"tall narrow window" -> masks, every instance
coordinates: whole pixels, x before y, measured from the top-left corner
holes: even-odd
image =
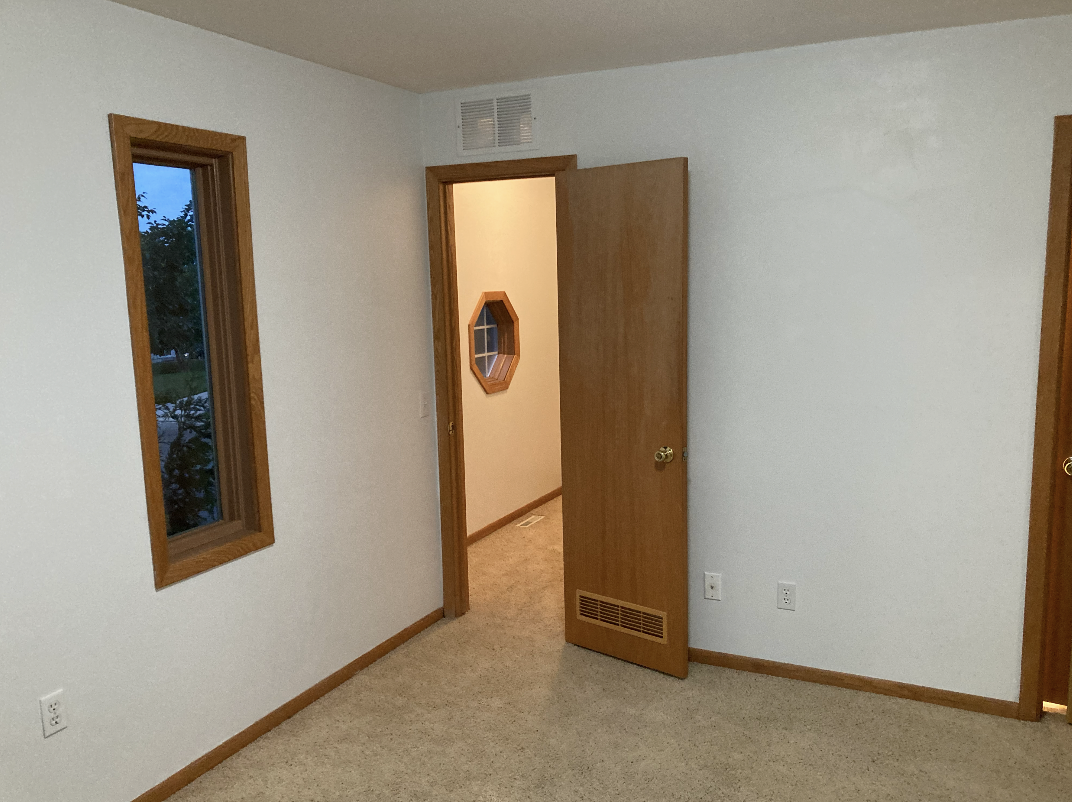
[[[273,543],[253,278],[244,137],[112,115],[110,121],[125,266],[155,581],[158,589]]]

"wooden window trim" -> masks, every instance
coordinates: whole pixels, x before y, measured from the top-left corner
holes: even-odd
[[[124,263],[151,548],[157,590],[274,544],[253,265],[245,137],[112,114],[109,121]],[[206,319],[220,481],[222,520],[167,538],[147,315],[133,161],[185,167],[193,169],[205,291]]]
[[[506,390],[510,385],[520,358],[520,340],[518,316],[505,292],[483,292],[468,324],[470,367],[486,394],[494,394]],[[496,360],[495,368],[490,376],[485,376],[477,364],[475,342],[475,325],[485,304],[488,306],[498,329],[498,348],[501,358]]]

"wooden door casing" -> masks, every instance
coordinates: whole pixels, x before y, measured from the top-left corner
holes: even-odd
[[[426,168],[426,187],[434,365],[441,538],[442,545],[444,614],[448,619],[463,615],[469,610],[469,601],[464,462],[464,427],[461,398],[462,366],[461,362],[453,214],[453,183],[553,176],[576,167],[576,154],[503,161],[441,165]]]

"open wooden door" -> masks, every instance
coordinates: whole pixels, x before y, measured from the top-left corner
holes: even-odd
[[[1050,203],[1041,327],[1024,618],[1019,715],[1023,720],[1038,720],[1045,702],[1067,705],[1072,699],[1072,504],[1072,115],[1055,117]],[[1072,705],[1067,716],[1072,725]]]
[[[686,481],[687,160],[682,158],[570,171],[560,174],[557,185],[558,225],[561,423],[562,429],[565,633],[569,642],[683,678],[688,674]]]

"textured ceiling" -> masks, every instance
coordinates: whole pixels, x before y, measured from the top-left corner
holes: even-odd
[[[595,70],[682,60],[868,36],[1072,13],[1072,0],[116,0],[121,3],[280,52],[418,92],[424,92]]]

